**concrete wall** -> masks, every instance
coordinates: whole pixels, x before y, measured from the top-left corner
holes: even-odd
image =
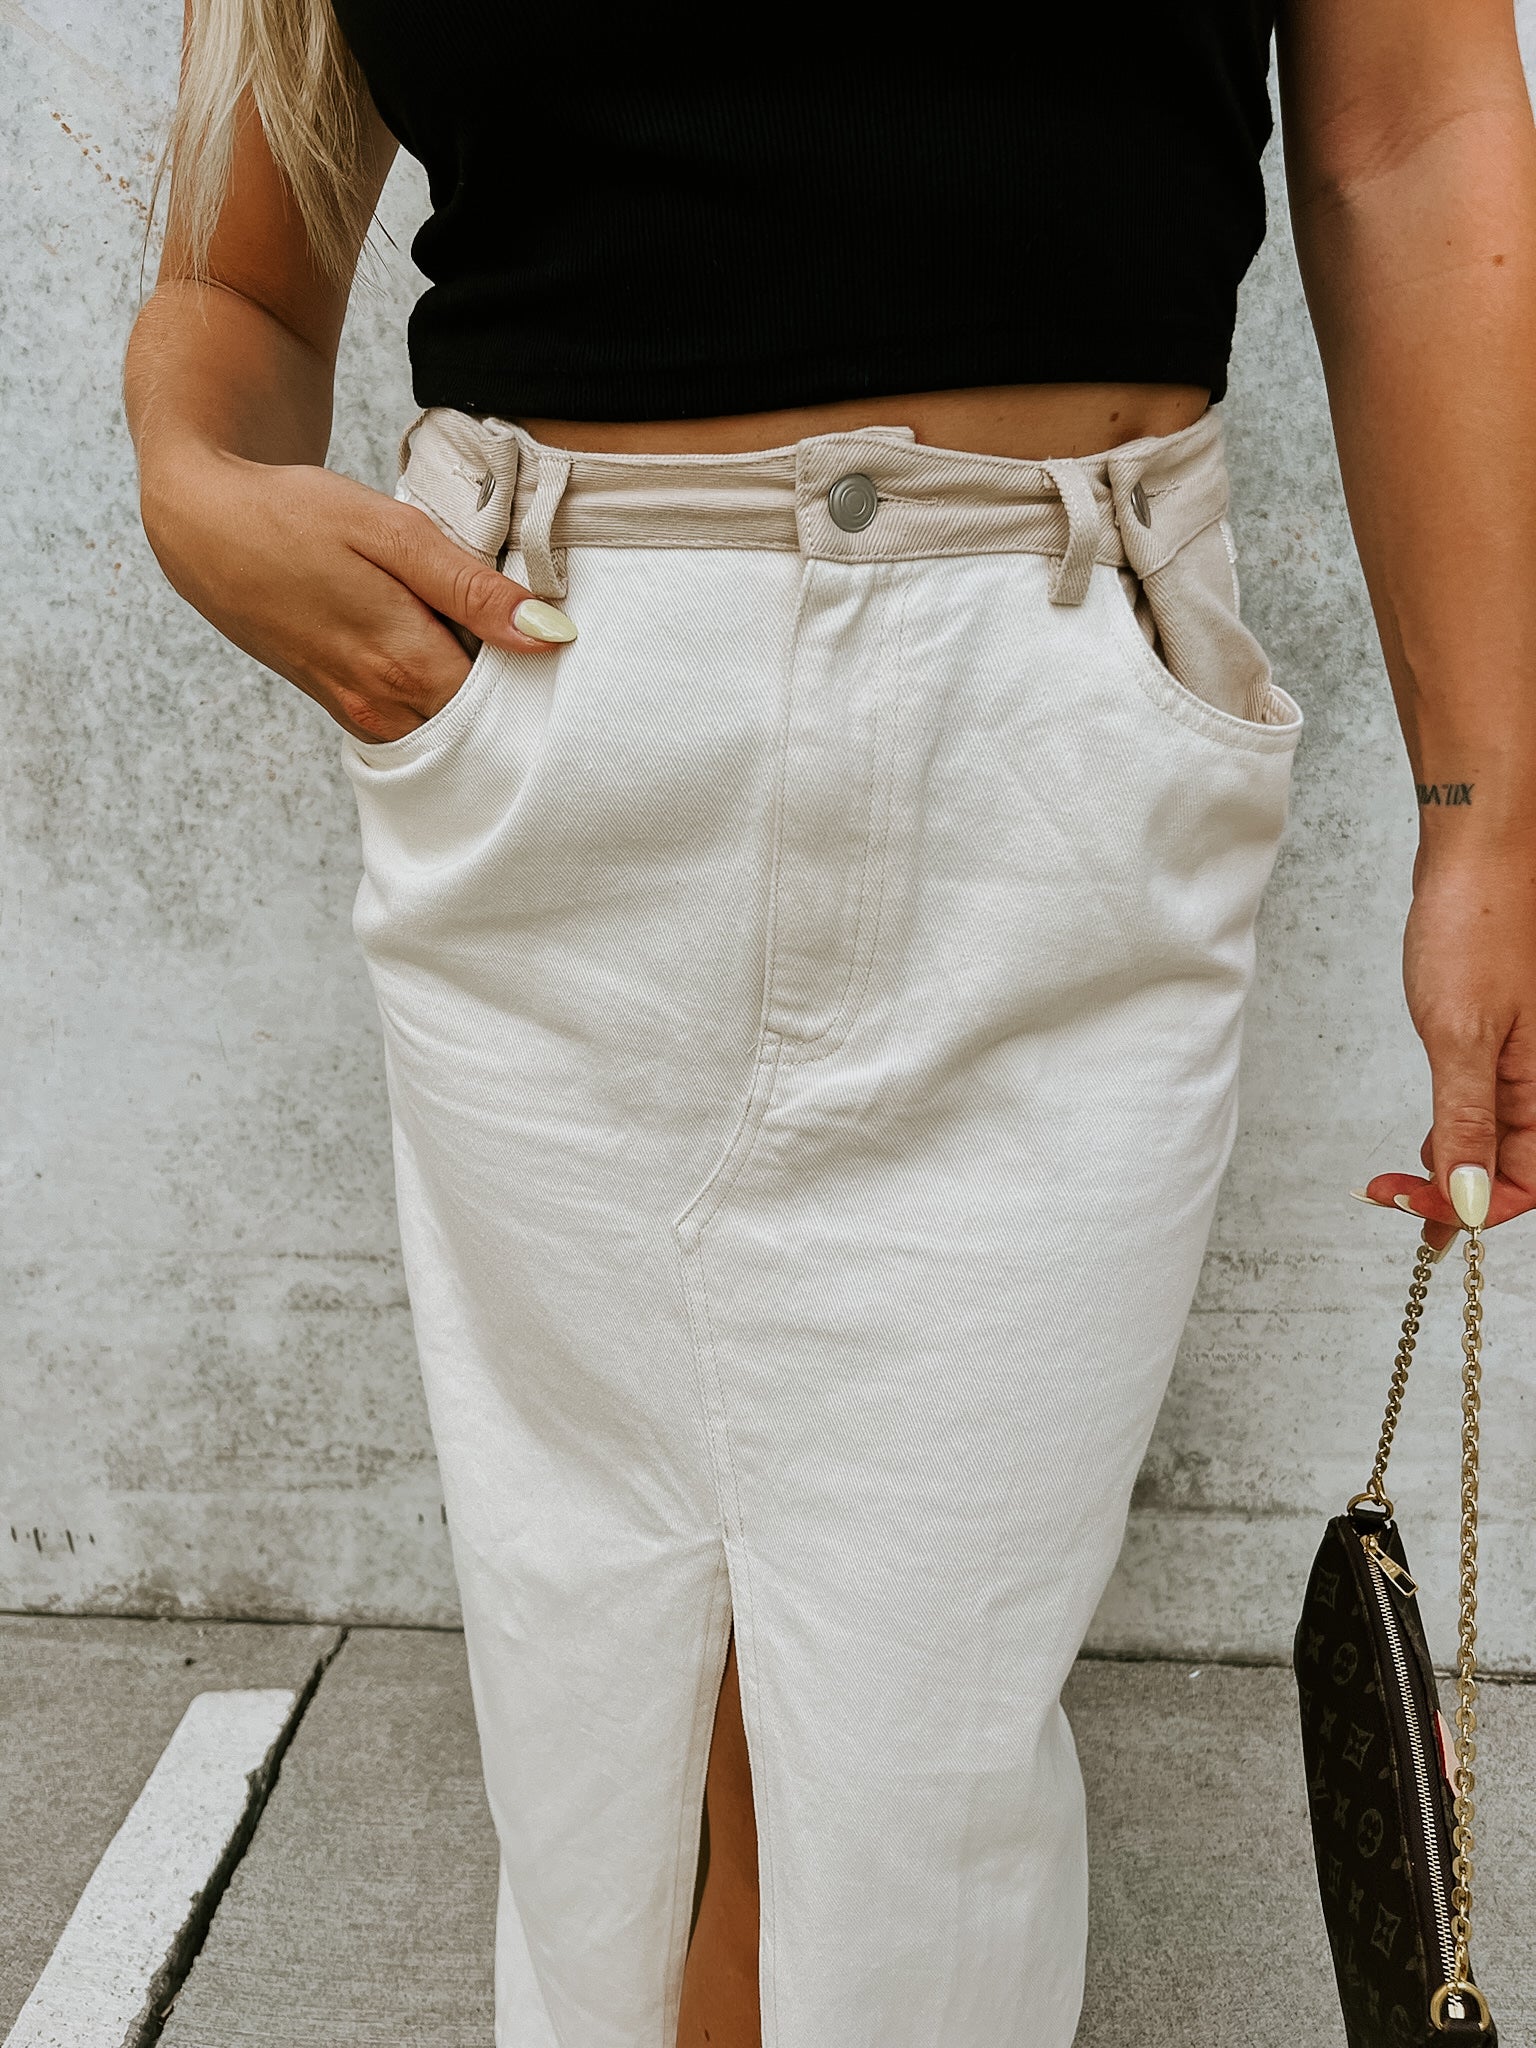
[[[11,160],[0,284],[6,422],[3,862],[0,866],[3,1388],[0,1446],[0,1604],[37,1610],[451,1620],[450,1563],[394,1239],[380,1055],[372,1007],[347,923],[358,863],[351,798],[320,714],[221,641],[167,590],[141,536],[116,379],[136,296],[149,173],[175,70],[176,0],[121,12],[98,0],[0,0]],[[1345,1197],[1371,1170],[1414,1163],[1427,1116],[1427,1071],[1399,991],[1398,946],[1414,832],[1414,803],[1345,519],[1272,151],[1273,236],[1246,289],[1229,416],[1248,611],[1307,715],[1291,826],[1263,921],[1264,974],[1250,1021],[1243,1131],[1172,1392],[1144,1472],[1125,1556],[1094,1633],[1104,1649],[1273,1655],[1284,1651],[1319,1520],[1362,1482],[1373,1442],[1414,1229]],[[1536,1332],[1531,1229],[1517,1224],[1491,1247],[1485,1641],[1495,1663],[1536,1669]],[[399,253],[380,292],[359,298],[342,360],[335,464],[386,488],[409,401],[402,332],[414,277]],[[1395,1471],[1422,1577],[1449,1592],[1454,1430],[1453,1270],[1430,1325]],[[392,182],[384,214],[403,252],[423,201],[411,169]]]

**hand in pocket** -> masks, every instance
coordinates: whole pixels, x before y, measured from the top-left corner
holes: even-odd
[[[225,455],[207,455],[179,481],[174,505],[160,504],[146,524],[158,559],[172,585],[226,637],[312,698],[355,738],[370,743],[400,739],[443,708],[464,682],[472,662],[453,626],[462,627],[472,639],[534,657],[575,638],[575,626],[561,613],[456,545],[423,512],[322,467],[260,464]]]

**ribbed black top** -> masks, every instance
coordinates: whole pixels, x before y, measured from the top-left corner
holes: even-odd
[[[1117,380],[1191,383],[1223,395],[1238,285],[1265,231],[1260,155],[1271,129],[1267,74],[1274,0],[1117,0],[1035,12],[1005,41],[996,10],[945,5],[916,39],[889,14],[860,15],[871,49],[792,12],[714,13],[703,41],[693,14],[582,6],[568,18],[489,0],[337,0],[338,14],[388,125],[428,170],[432,210],[412,249],[431,286],[414,308],[409,333],[416,401],[502,415],[631,421],[750,412],[874,394],[1033,382]]]

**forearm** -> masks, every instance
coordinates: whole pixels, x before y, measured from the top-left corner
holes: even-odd
[[[1293,204],[1300,258],[1328,384],[1346,493],[1421,806],[1424,846],[1536,843],[1536,141],[1522,90],[1468,110],[1369,173],[1306,189]]]
[[[138,454],[146,527],[177,504],[190,465],[218,454],[261,464],[318,464],[324,461],[331,429],[333,366],[331,359],[254,301],[223,286],[174,281],[162,283],[142,309],[130,340],[124,371],[125,407]]]

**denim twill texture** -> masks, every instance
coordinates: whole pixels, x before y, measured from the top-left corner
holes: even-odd
[[[766,2048],[1067,2048],[1078,2017],[1087,1915],[1082,1785],[1059,1693],[1107,1578],[1195,1284],[1234,1130],[1241,1017],[1254,966],[1253,922],[1282,831],[1301,716],[1237,617],[1218,418],[1093,459],[1037,465],[919,447],[906,429],[830,435],[752,457],[587,457],[542,448],[510,425],[431,410],[407,433],[401,490],[464,544],[573,613],[581,638],[546,659],[482,648],[458,696],[404,740],[343,746],[360,809],[365,869],[354,916],[383,1014],[406,1266],[460,1585],[487,1782],[503,1860],[496,1971],[499,2048],[667,2048],[674,2035],[712,1716],[733,1616],[761,1842],[763,2027]],[[879,504],[861,532],[835,525],[826,492],[850,471],[872,478]]]

